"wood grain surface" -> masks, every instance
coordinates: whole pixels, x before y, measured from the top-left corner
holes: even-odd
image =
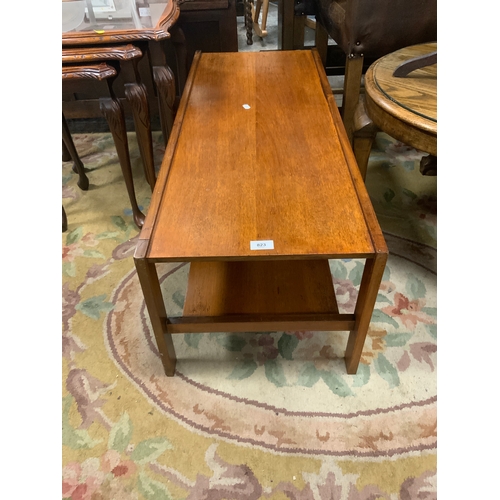
[[[141,239],[151,239],[146,258],[158,261],[228,260],[324,257],[361,257],[373,255],[375,249],[362,205],[370,202],[362,182],[355,184],[338,131],[339,123],[333,117],[313,53],[307,50],[251,53],[233,53],[201,54],[191,70],[186,87],[188,97],[183,98],[174,126],[175,132],[168,146]],[[255,240],[274,240],[274,250],[250,251],[250,242]]]
[[[368,114],[376,125],[390,135],[420,150],[437,155],[437,63],[414,71],[405,77],[399,78],[393,76],[393,72],[402,62],[437,50],[437,43],[428,43],[405,48],[383,57],[374,63],[368,70],[365,77],[366,107]]]
[[[319,313],[339,313],[335,295],[328,260],[321,260],[281,261],[195,262],[191,265],[185,303],[183,312],[183,316],[219,316],[235,314],[254,314]]]

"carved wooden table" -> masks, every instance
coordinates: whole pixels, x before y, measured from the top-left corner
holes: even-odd
[[[353,148],[363,177],[365,177],[370,151],[377,129],[381,129],[388,134],[406,144],[429,154],[422,159],[420,169],[423,175],[437,175],[437,63],[418,67],[404,76],[398,77],[393,74],[402,65],[417,58],[436,53],[437,43],[427,43],[404,48],[381,58],[370,66],[365,76],[365,103],[360,102],[355,114],[354,137]]]
[[[112,88],[112,80],[117,74],[116,69],[104,63],[91,65],[67,66],[62,66],[62,79],[63,89],[67,88],[73,91],[77,91],[82,82],[93,87],[100,87],[98,94],[102,96],[100,100],[101,110],[109,126],[117,152],[132,210],[135,224],[140,228],[142,228],[145,217],[139,208],[136,199],[131,167],[123,108],[114,95]],[[63,138],[67,132],[69,136],[69,130],[65,129],[65,121],[63,115]],[[65,145],[71,153],[70,142],[66,140]],[[63,210],[63,226],[66,218]]]
[[[122,1],[116,2],[116,6],[122,5],[121,9],[113,11],[102,8],[92,8],[92,0],[76,1],[63,1],[62,48],[78,48],[82,50],[98,47],[106,47],[127,42],[138,46],[143,53],[148,53],[158,100],[163,137],[166,145],[173,122],[174,114],[173,106],[175,99],[175,80],[173,72],[167,64],[162,42],[172,37],[174,42],[179,48],[179,54],[185,53],[183,34],[175,29],[175,22],[180,14],[177,2],[173,0],[157,3]],[[144,145],[141,149],[144,163],[152,162],[152,141],[144,125],[149,122],[149,114],[146,88],[139,78],[139,74],[128,59],[119,58],[126,85],[125,93],[133,111],[134,122],[139,138]],[[178,65],[181,71],[186,64],[185,60]]]
[[[315,51],[270,51],[255,53],[197,53],[192,65],[134,258],[155,336],[166,374],[174,376],[176,359],[171,334],[180,333],[262,331],[288,330],[349,331],[345,358],[348,373],[356,373],[387,257],[387,248],[349,143],[319,56]],[[328,259],[366,258],[356,307],[352,314],[339,313]],[[167,317],[156,268],[156,262],[191,262],[187,291],[182,317]]]

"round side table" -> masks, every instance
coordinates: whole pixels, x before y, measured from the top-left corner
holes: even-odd
[[[365,178],[370,149],[377,130],[382,130],[392,137],[429,155],[422,158],[420,170],[423,175],[437,175],[437,64],[436,59],[437,43],[426,43],[403,48],[379,59],[369,67],[365,76],[365,101],[359,103],[355,113],[353,149],[363,178]]]

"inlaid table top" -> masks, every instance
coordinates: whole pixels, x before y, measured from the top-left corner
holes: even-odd
[[[147,258],[168,261],[230,259],[330,257],[374,255],[378,240],[384,240],[350,148],[327,80],[316,53],[308,50],[252,53],[198,53],[195,58],[160,172],[144,227],[139,238],[148,241]],[[255,251],[251,247],[251,241],[273,241],[274,248]]]
[[[381,58],[371,65],[365,76],[366,108],[369,115],[377,126],[394,137],[421,150],[436,155],[437,123],[437,63],[413,71],[404,77],[393,77],[394,70],[402,63],[411,59],[437,51],[437,43],[427,43],[412,46],[401,49]]]

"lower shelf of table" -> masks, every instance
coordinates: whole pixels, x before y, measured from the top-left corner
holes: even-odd
[[[340,314],[336,299],[328,259],[317,260],[267,261],[195,262],[191,263],[186,296],[182,317],[167,319],[167,329],[169,333],[188,333],[223,331],[231,332],[244,331],[311,330],[352,330],[354,326],[354,314]]]

